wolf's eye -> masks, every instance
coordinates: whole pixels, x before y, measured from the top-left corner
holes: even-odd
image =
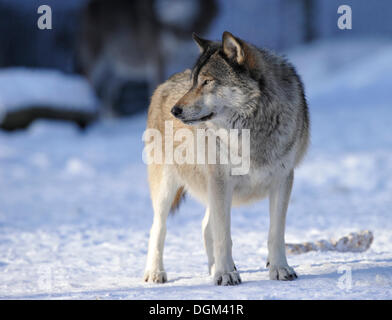
[[[208,84],[212,82],[214,80],[210,79],[206,79],[208,80],[204,80],[203,85],[203,86]]]

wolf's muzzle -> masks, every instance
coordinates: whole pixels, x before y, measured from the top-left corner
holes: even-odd
[[[176,117],[180,116],[182,113],[183,109],[181,107],[175,106],[171,109],[171,111],[172,115]]]

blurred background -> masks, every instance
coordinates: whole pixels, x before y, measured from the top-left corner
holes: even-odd
[[[233,1],[211,0],[109,0],[0,0],[0,69],[0,111],[3,115],[0,121],[0,127],[9,130],[26,127],[36,118],[50,118],[74,121],[82,128],[100,117],[110,117],[127,116],[146,111],[152,91],[161,82],[173,73],[191,67],[197,56],[198,52],[191,40],[191,33],[195,32],[211,39],[220,39],[223,31],[227,29],[236,35],[261,47],[266,47],[281,53],[288,53],[294,47],[332,39],[340,40],[340,44],[330,47],[335,57],[329,57],[326,49],[323,57],[333,67],[365,54],[359,47],[352,48],[352,57],[337,46],[350,47],[353,39],[364,38],[370,39],[391,38],[392,25],[390,21],[391,1],[379,0],[369,10],[369,2],[365,0],[351,0],[343,3],[351,6],[354,16],[352,30],[340,30],[337,26],[339,0],[261,0]],[[39,5],[49,5],[52,10],[52,29],[40,30],[37,25],[38,18],[43,14],[36,13]]]
[[[392,75],[392,0],[12,0],[0,0],[0,298],[183,299],[274,299],[279,298],[302,299],[392,299],[392,294]],[[370,249],[363,253],[313,252],[287,258],[300,276],[296,282],[282,290],[282,284],[269,281],[267,268],[268,202],[264,201],[232,210],[233,253],[243,281],[239,288],[213,288],[209,279],[200,229],[204,208],[189,196],[173,219],[169,219],[164,263],[169,273],[169,284],[158,287],[141,284],[152,215],[145,165],[142,160],[143,143],[142,139],[150,97],[156,85],[172,74],[193,66],[199,52],[197,47],[191,40],[191,33],[196,32],[207,38],[219,40],[225,29],[245,40],[287,56],[303,79],[311,117],[311,145],[303,163],[297,170],[287,221],[286,241],[293,243],[341,238],[351,232],[368,229],[374,233],[374,241]],[[338,7],[349,4],[352,11],[352,29],[341,30],[338,26]],[[337,286],[339,266],[352,270],[352,289],[343,291]],[[44,14],[36,12],[41,4],[51,6],[51,29],[39,29],[37,22]]]

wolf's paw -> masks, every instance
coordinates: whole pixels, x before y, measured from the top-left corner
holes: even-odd
[[[269,270],[269,274],[270,280],[276,280],[289,281],[293,280],[297,278],[297,276],[294,270],[294,269],[287,265],[288,266],[272,266],[268,263]]]
[[[146,270],[143,279],[146,282],[160,283],[164,283],[167,282],[167,276],[165,271],[160,271],[158,270],[152,271]]]
[[[214,284],[217,285],[227,286],[232,285],[237,285],[241,283],[242,282],[239,274],[235,269],[234,271],[228,272],[219,272],[215,273],[214,278]]]

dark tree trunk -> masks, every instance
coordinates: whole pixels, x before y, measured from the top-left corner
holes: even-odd
[[[304,18],[304,27],[305,31],[304,34],[304,38],[305,42],[309,42],[313,41],[316,37],[316,29],[314,24],[315,10],[315,1],[313,0],[303,0]]]

